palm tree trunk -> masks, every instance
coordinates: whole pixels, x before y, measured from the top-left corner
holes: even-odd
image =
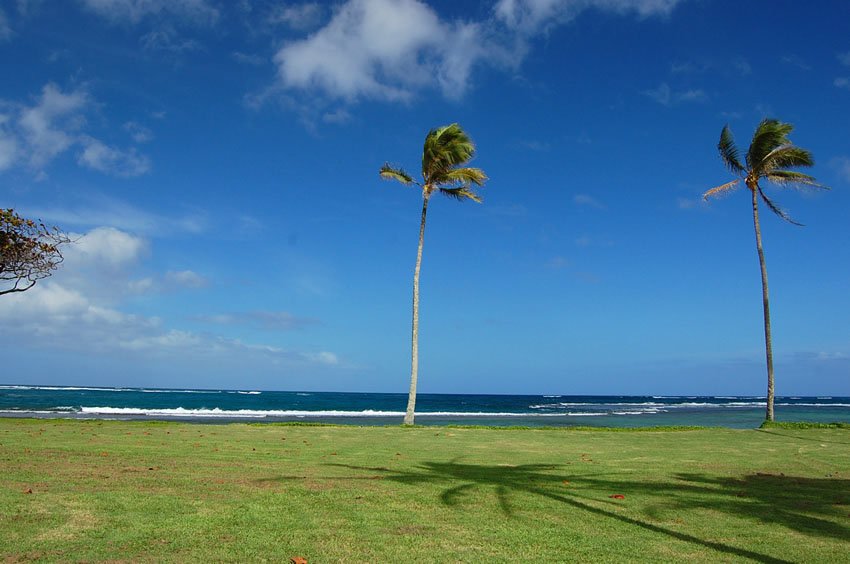
[[[774,374],[772,350],[767,272],[762,243],[758,213],[758,188],[754,186],[750,187],[752,194],[754,224],[761,274],[763,300],[764,326],[768,382],[767,390],[766,421],[774,421]]]
[[[412,323],[412,352],[411,375],[409,394],[407,408],[404,420],[404,425],[414,425],[414,417],[417,387],[418,369],[418,339],[419,281],[424,239],[424,235],[428,202],[431,194],[426,190],[423,196],[423,203],[419,236],[417,256],[414,273],[413,288]]]

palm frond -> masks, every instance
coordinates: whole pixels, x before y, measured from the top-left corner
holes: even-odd
[[[718,145],[718,149],[722,159],[727,167],[732,173],[742,175],[746,171],[740,161],[739,153],[728,125],[725,125],[722,131]]]
[[[752,170],[758,166],[770,152],[782,146],[791,144],[788,139],[788,135],[793,129],[793,125],[789,123],[783,123],[775,119],[766,118],[760,122],[755,131],[746,158],[747,167]]]
[[[782,187],[803,185],[821,189],[829,190],[829,187],[818,183],[814,177],[795,171],[779,170],[775,170],[764,176],[766,179]]]
[[[467,186],[463,186],[458,188],[439,188],[439,191],[445,196],[462,201],[468,199],[478,203],[482,203],[481,197],[476,194]]]
[[[437,177],[432,177],[431,181],[435,184],[442,185],[467,185],[474,184],[481,187],[487,179],[487,177],[483,170],[471,167],[465,167],[463,168],[454,168],[444,172]]]
[[[422,173],[426,183],[431,183],[431,178],[467,162],[475,155],[475,145],[468,136],[456,122],[449,125],[436,128],[430,131],[426,137],[423,149],[422,166]]]
[[[709,198],[732,189],[740,182],[740,178],[716,187],[711,189],[707,191],[703,194],[703,199],[708,200]]]
[[[803,224],[797,222],[790,217],[787,213],[771,200],[767,197],[760,186],[757,186],[758,191],[761,198],[769,208],[772,211],[781,218],[786,221],[792,224],[799,226],[803,226]]]
[[[380,168],[380,176],[385,179],[390,180],[396,180],[404,184],[409,184],[414,183],[413,178],[401,168],[392,166],[386,163]]]
[[[770,152],[759,162],[754,165],[753,172],[759,176],[768,176],[773,170],[808,166],[814,166],[814,160],[811,153],[807,150],[790,144],[786,144],[776,148]]]

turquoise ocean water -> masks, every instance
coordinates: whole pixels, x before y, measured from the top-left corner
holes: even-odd
[[[401,423],[407,399],[406,394],[260,391],[256,390],[203,390],[0,385],[0,417],[42,417],[175,420],[217,423],[237,421],[267,422],[284,421],[326,422],[363,425],[393,425]],[[718,426],[737,428],[755,428],[764,420],[765,398],[748,396],[656,396],[487,395],[419,394],[417,401],[417,423],[428,425],[464,424],[470,425],[580,426],[633,427],[679,425]],[[776,419],[782,421],[850,422],[850,397],[827,396],[815,397],[792,396],[776,398]]]

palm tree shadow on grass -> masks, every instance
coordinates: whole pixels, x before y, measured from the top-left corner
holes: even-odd
[[[696,474],[678,474],[673,480],[640,482],[606,477],[597,473],[560,475],[551,472],[562,465],[535,464],[512,466],[467,464],[453,462],[425,462],[413,470],[393,470],[383,467],[367,467],[339,464],[333,466],[371,472],[402,484],[444,484],[448,486],[440,496],[443,503],[451,507],[461,506],[464,495],[479,487],[494,487],[498,503],[506,515],[515,516],[510,503],[511,494],[523,493],[537,495],[566,504],[574,508],[686,542],[716,550],[723,553],[762,562],[785,562],[784,560],[726,544],[701,538],[618,512],[623,503],[599,497],[599,491],[630,496],[657,497],[665,500],[645,511],[649,519],[656,519],[666,511],[700,508],[714,510],[736,516],[780,525],[811,535],[845,539],[850,538],[850,528],[827,519],[847,512],[850,501],[850,479],[817,479],[764,474],[749,475],[742,478],[715,477]]]

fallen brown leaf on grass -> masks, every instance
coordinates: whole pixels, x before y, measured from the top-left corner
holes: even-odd
[[[622,494],[612,494],[614,495],[610,495],[609,498],[616,499],[625,499],[625,496]]]
[[[23,491],[24,494],[32,494],[33,492],[34,491],[30,488],[27,488],[29,489]]]
[[[290,560],[291,564],[307,564],[308,562],[306,558],[298,556],[294,557],[293,556]]]

